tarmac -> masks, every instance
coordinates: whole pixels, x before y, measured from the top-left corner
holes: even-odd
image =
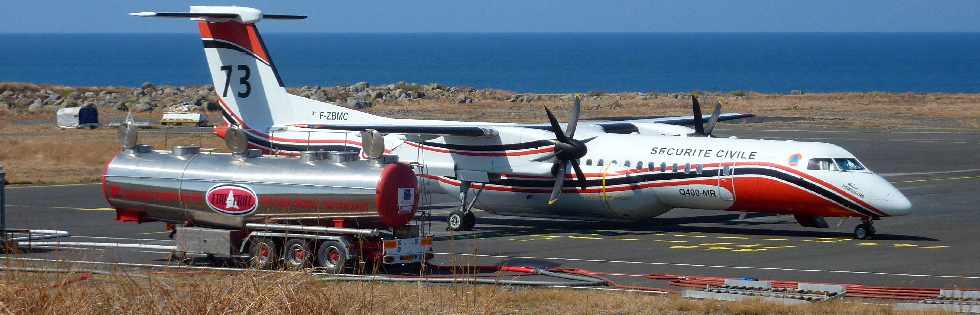
[[[741,221],[737,212],[676,209],[649,222],[631,224],[499,216],[477,210],[477,229],[469,232],[445,232],[445,217],[453,203],[446,197],[433,207],[436,263],[487,264],[580,268],[601,273],[625,284],[650,284],[643,276],[651,274],[734,277],[904,287],[980,288],[980,245],[976,236],[980,221],[980,142],[980,133],[937,129],[852,130],[840,129],[771,129],[748,125],[726,125],[715,133],[744,138],[785,139],[836,143],[858,156],[868,167],[883,175],[912,200],[913,212],[906,216],[885,218],[875,223],[878,234],[873,240],[853,240],[850,233],[859,221],[828,218],[829,229],[799,227],[792,217],[751,215]],[[7,187],[8,226],[15,228],[67,230],[73,235],[63,245],[35,247],[27,252],[2,256],[6,261],[69,262],[106,266],[110,264],[179,265],[169,259],[169,252],[149,246],[129,248],[132,244],[151,245],[173,245],[161,223],[127,224],[116,222],[98,184]]]

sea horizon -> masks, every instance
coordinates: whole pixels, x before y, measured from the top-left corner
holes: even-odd
[[[493,32],[384,33],[324,32],[263,32],[264,38],[287,86],[321,85],[328,86],[365,82],[383,84],[404,81],[541,93],[610,92],[752,91],[765,93],[812,92],[931,92],[980,93],[980,33],[974,32]],[[164,85],[199,85],[211,84],[197,32],[175,33],[0,33],[0,38],[9,49],[0,58],[0,81],[79,86],[138,86],[145,82]]]

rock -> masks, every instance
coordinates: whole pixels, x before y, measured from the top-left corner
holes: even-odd
[[[7,90],[2,93],[0,93],[0,97],[5,98],[9,97],[15,94],[13,93],[15,92],[8,90]]]
[[[90,98],[94,98],[96,95],[96,93],[90,91],[88,92],[83,93],[83,97]]]
[[[145,89],[152,89],[156,87],[152,84],[148,82],[144,82],[141,86],[141,89],[147,90]]]
[[[90,103],[86,103],[82,106],[80,107],[87,108],[92,108],[96,107],[95,103],[89,102]]]
[[[348,89],[353,92],[361,92],[369,88],[370,87],[368,83],[366,82],[358,82],[353,85],[351,85]]]
[[[118,102],[112,107],[116,110],[121,111],[129,111],[129,109],[127,105],[123,102]]]
[[[471,97],[464,95],[460,95],[455,100],[457,104],[469,104],[474,102],[474,99]]]
[[[32,112],[37,112],[43,110],[44,106],[43,102],[39,99],[37,99],[28,106],[28,111],[34,113]]]
[[[139,97],[142,96],[146,95],[146,93],[141,89],[133,89],[131,95]]]
[[[366,100],[357,98],[358,97],[349,97],[346,102],[347,106],[356,109],[362,109],[371,107],[374,104],[370,101]]]
[[[133,111],[138,112],[149,112],[153,110],[153,108],[150,104],[146,103],[138,103],[132,107]]]
[[[2,102],[0,102],[0,111],[8,111],[10,110],[10,106],[6,103]]]

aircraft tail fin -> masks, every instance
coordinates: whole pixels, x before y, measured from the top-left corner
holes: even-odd
[[[231,6],[191,6],[189,12],[137,12],[130,15],[145,17],[174,18],[186,18],[197,21],[209,69],[225,118],[229,124],[237,125],[254,136],[262,137],[271,127],[300,123],[310,123],[329,118],[343,117],[347,120],[370,120],[376,116],[331,104],[312,100],[289,94],[274,62],[255,24],[263,19],[286,20],[303,20],[306,16],[265,14],[254,8]]]

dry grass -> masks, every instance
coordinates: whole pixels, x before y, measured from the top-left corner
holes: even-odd
[[[0,313],[23,314],[62,314],[68,311],[74,314],[205,314],[223,313],[286,314],[515,314],[815,314],[900,314],[888,306],[837,302],[797,306],[789,306],[756,301],[735,303],[708,301],[687,301],[674,296],[667,297],[617,292],[603,292],[561,289],[544,289],[500,286],[388,284],[344,282],[325,282],[303,273],[269,273],[249,272],[229,274],[211,273],[172,273],[168,274],[95,276],[86,280],[82,274],[44,274],[8,271],[0,273]]]
[[[707,112],[716,99],[721,99],[727,112],[749,112],[768,117],[807,117],[806,121],[768,122],[763,126],[804,125],[810,128],[948,128],[974,131],[980,128],[980,94],[923,94],[845,93],[794,95],[744,94],[725,94],[701,97]],[[60,130],[53,127],[54,113],[20,114],[0,111],[0,164],[5,165],[10,182],[21,184],[83,183],[98,181],[105,163],[119,150],[114,130]],[[571,103],[559,95],[546,95],[531,103],[516,103],[491,99],[481,99],[472,104],[449,104],[447,100],[392,101],[379,103],[367,110],[372,113],[391,117],[402,118],[513,122],[544,122],[543,106],[548,106],[564,121]],[[594,118],[681,115],[690,115],[690,100],[685,96],[643,96],[632,93],[585,96],[583,115],[585,119]],[[221,140],[213,136],[165,136],[160,133],[142,133],[142,142],[163,148],[176,144],[201,144],[206,148],[224,148]],[[102,111],[102,121],[121,120],[122,112]],[[161,112],[141,114],[140,120],[158,121]],[[218,113],[209,113],[213,122],[221,121]]]

